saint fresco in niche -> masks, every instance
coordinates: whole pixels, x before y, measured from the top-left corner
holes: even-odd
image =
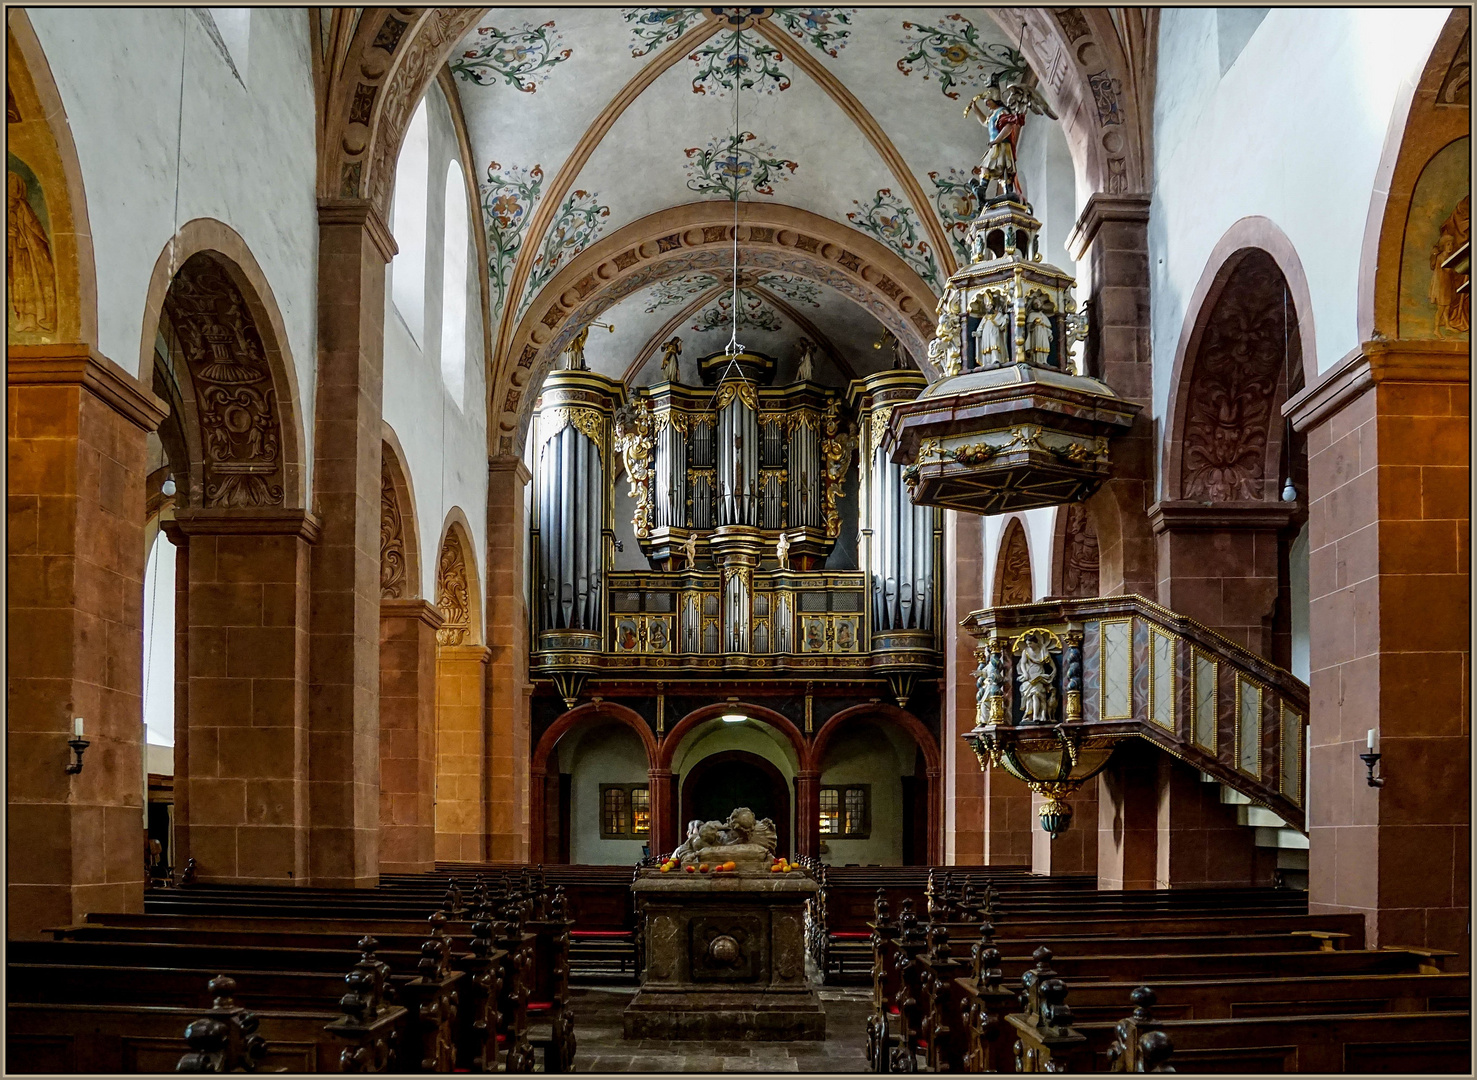
[[[1464,137],[1449,144],[1432,157],[1417,179],[1407,220],[1400,268],[1398,334],[1401,339],[1465,339],[1470,328],[1470,294],[1457,291],[1469,275],[1443,265],[1460,246],[1469,240],[1470,139]]]
[[[57,293],[55,267],[44,196],[39,182],[29,168],[13,154],[7,154],[7,289],[11,330],[19,333],[38,334],[54,333],[57,328]]]

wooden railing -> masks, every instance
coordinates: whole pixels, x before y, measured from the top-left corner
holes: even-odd
[[[1073,755],[1099,755],[1129,736],[1145,739],[1279,815],[1305,833],[1306,741],[1309,693],[1307,685],[1288,672],[1191,620],[1139,596],[1127,595],[993,607],[972,613],[961,624],[977,639],[978,716],[969,738],[976,751],[1015,745],[1026,751],[1053,735],[1074,745]]]

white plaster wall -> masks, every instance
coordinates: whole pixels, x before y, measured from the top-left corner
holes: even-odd
[[[1187,316],[1186,306],[1216,244],[1234,222],[1250,214],[1268,217],[1287,235],[1301,259],[1311,292],[1318,368],[1326,371],[1359,344],[1355,310],[1361,251],[1375,179],[1400,84],[1416,81],[1449,10],[1444,8],[1302,8],[1272,8],[1222,77],[1214,8],[1166,8],[1161,13],[1154,123],[1155,178],[1149,231],[1154,369],[1154,416],[1163,422],[1175,350]]]
[[[138,372],[146,294],[152,270],[178,225],[203,216],[225,222],[243,237],[270,285],[281,315],[296,368],[306,470],[311,470],[316,359],[316,142],[308,17],[303,8],[256,8],[250,13],[247,58],[235,57],[242,86],[190,8],[55,8],[39,6],[27,10],[59,88],[80,161],[96,261],[99,350],[130,372]]]
[[[645,784],[648,779],[645,751],[636,733],[623,725],[609,725],[587,730],[566,755],[561,742],[560,767],[572,775],[570,857],[574,864],[632,865],[642,857],[641,849],[647,840],[613,840],[601,838],[601,811],[600,788],[602,784]]]
[[[384,358],[384,418],[400,440],[414,495],[421,562],[421,596],[434,600],[436,561],[446,520],[453,507],[460,507],[470,524],[479,586],[485,590],[487,493],[486,402],[481,304],[475,245],[470,233],[467,278],[459,285],[468,291],[464,395],[458,404],[443,380],[441,356],[446,177],[448,163],[460,156],[449,107],[435,84],[428,93],[429,155],[427,250],[425,264],[425,318],[422,342],[417,343],[393,301],[393,263],[387,274]]]
[[[850,784],[869,784],[871,791],[871,828],[867,839],[823,838],[826,849],[821,861],[831,865],[859,864],[901,865],[903,860],[903,776],[913,774],[916,745],[900,731],[890,732],[870,724],[857,724],[841,731],[827,747],[825,760],[821,764],[819,785],[828,787]]]

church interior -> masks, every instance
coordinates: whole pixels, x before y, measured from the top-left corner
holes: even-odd
[[[1179,1072],[1470,1074],[1470,9],[1435,7],[67,8],[7,7],[6,1071],[13,1073],[325,1072]]]

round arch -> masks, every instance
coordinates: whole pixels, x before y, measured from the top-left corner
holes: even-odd
[[[410,599],[422,596],[422,572],[419,548],[418,516],[409,472],[405,465],[404,451],[395,433],[388,423],[382,423],[381,573],[381,599]],[[397,581],[390,572],[390,565],[397,553],[400,561],[400,573]]]
[[[1378,334],[1395,341],[1399,335],[1400,266],[1406,228],[1418,178],[1431,159],[1447,145],[1470,132],[1470,108],[1454,108],[1440,99],[1444,90],[1454,82],[1453,73],[1459,63],[1461,44],[1470,31],[1470,8],[1454,8],[1432,44],[1426,63],[1417,82],[1402,82],[1392,113],[1374,183],[1361,253],[1356,314],[1360,342],[1372,340]]]
[[[1232,398],[1248,406],[1259,404],[1251,398],[1257,394],[1265,399],[1265,422],[1252,431],[1262,437],[1260,490],[1254,498],[1275,502],[1283,436],[1277,407],[1301,386],[1288,386],[1289,378],[1304,384],[1316,375],[1316,366],[1309,370],[1305,349],[1312,331],[1311,302],[1301,265],[1286,238],[1267,219],[1242,219],[1240,231],[1234,227],[1222,240],[1195,291],[1176,354],[1162,451],[1163,487],[1167,501],[1192,497],[1184,487],[1185,443],[1189,438],[1198,400],[1202,416],[1220,400]],[[1284,308],[1284,355],[1272,371],[1258,371],[1252,364],[1237,364],[1247,383],[1226,386],[1207,381],[1201,368],[1208,331],[1222,313],[1223,301],[1267,301],[1273,285],[1283,286]],[[1281,259],[1265,247],[1248,242],[1251,236],[1262,236],[1281,250]],[[1299,278],[1300,296],[1283,266],[1290,266]],[[1295,371],[1291,350],[1295,347],[1300,355]],[[1274,283],[1265,273],[1270,270],[1278,279]],[[1252,310],[1250,317],[1266,313]],[[1243,340],[1255,341],[1248,333]]]
[[[807,772],[813,768],[810,748],[798,727],[785,716],[770,709],[745,702],[720,702],[693,710],[668,731],[659,745],[657,768],[670,771],[677,750],[690,733],[703,722],[730,712],[742,712],[751,718],[771,726],[786,738],[795,750],[798,772]]]
[[[577,706],[558,717],[543,734],[533,752],[530,767],[530,859],[535,862],[549,862],[558,851],[557,833],[559,796],[556,777],[550,778],[548,771],[549,759],[560,740],[576,727],[613,721],[633,730],[641,742],[647,758],[651,795],[651,834],[653,846],[665,827],[662,818],[664,808],[659,793],[662,789],[655,770],[658,757],[658,743],[646,721],[632,709],[614,702],[594,701]],[[552,846],[549,834],[551,824],[556,826]]]
[[[266,277],[243,238],[231,227],[215,219],[201,218],[185,223],[171,243],[162,248],[150,276],[143,319],[138,372],[151,372],[154,352],[170,290],[189,260],[204,255],[220,268],[242,299],[253,328],[259,339],[270,374],[274,396],[273,410],[281,441],[283,505],[295,508],[307,506],[307,459],[296,367],[278,304]],[[181,389],[185,432],[191,469],[192,500],[198,503],[199,475],[204,460],[198,403],[186,387]]]
[[[926,858],[929,863],[940,866],[944,861],[944,842],[941,752],[933,735],[916,716],[897,706],[880,703],[867,703],[846,708],[830,716],[815,734],[811,748],[817,784],[829,745],[841,729],[854,722],[867,721],[893,724],[909,735],[923,756],[926,776],[926,819],[928,842]],[[805,824],[811,852],[819,852],[819,812],[811,813]]]
[[[720,770],[731,763],[743,766],[766,777],[772,804],[769,814],[756,807],[756,817],[771,817],[775,825],[777,836],[777,853],[788,855],[792,852],[791,841],[792,795],[783,774],[772,762],[760,755],[745,750],[733,749],[711,754],[694,763],[687,773],[681,785],[680,810],[677,816],[679,827],[682,820],[699,818],[704,816],[696,807],[697,792],[713,770]],[[721,815],[725,811],[714,808],[714,815]],[[728,811],[736,808],[730,804]]]
[[[533,404],[546,373],[579,330],[620,299],[656,281],[701,269],[731,268],[734,232],[732,203],[700,202],[665,209],[626,225],[582,251],[543,288],[514,331],[490,389],[489,439],[497,439],[489,451],[506,456],[522,445]],[[739,267],[779,270],[822,283],[849,297],[895,334],[929,377],[938,377],[926,360],[926,341],[933,336],[936,297],[915,271],[887,247],[850,227],[793,206],[741,202],[738,206]]]
[[[1196,360],[1210,318],[1232,275],[1246,257],[1257,251],[1269,256],[1283,277],[1294,317],[1301,356],[1300,374],[1304,386],[1316,381],[1318,372],[1313,307],[1307,278],[1294,246],[1281,229],[1267,217],[1249,216],[1236,221],[1216,244],[1187,305],[1185,318],[1173,361],[1161,456],[1161,469],[1165,499],[1183,499],[1181,480],[1183,441]],[[1274,430],[1269,438],[1268,454],[1280,451],[1281,439]]]
[[[483,635],[482,605],[476,553],[471,540],[472,532],[464,510],[454,505],[447,513],[438,542],[434,602],[441,612],[444,622],[437,639],[443,644],[481,644]]]

